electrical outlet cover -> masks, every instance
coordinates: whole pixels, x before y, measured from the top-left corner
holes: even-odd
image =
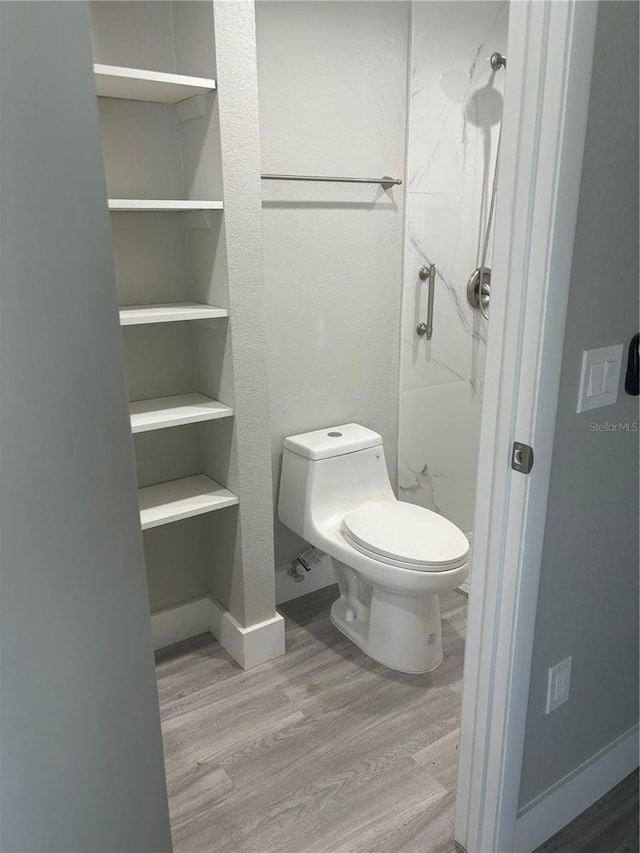
[[[569,696],[571,674],[572,658],[568,657],[548,669],[547,690],[547,695],[545,713],[548,714],[567,701]]]

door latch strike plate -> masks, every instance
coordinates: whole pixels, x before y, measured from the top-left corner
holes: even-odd
[[[524,474],[528,474],[532,469],[534,458],[533,450],[531,446],[518,442],[514,442],[512,450],[511,461],[511,465],[512,469]]]

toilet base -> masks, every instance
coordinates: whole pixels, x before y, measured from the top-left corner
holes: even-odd
[[[439,599],[437,595],[413,597],[397,595],[378,589],[372,589],[370,604],[365,614],[355,615],[353,609],[344,594],[331,606],[330,617],[332,623],[370,657],[383,665],[402,672],[416,674],[427,673],[437,668],[443,659]]]

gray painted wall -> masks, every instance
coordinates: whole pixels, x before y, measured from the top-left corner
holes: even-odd
[[[590,424],[638,423],[638,399],[620,391],[616,405],[577,415],[576,409],[582,350],[623,342],[626,348],[639,325],[638,274],[638,5],[630,2],[602,2],[599,9],[590,108],[577,227],[541,575],[520,798],[521,807],[633,726],[638,721],[638,432],[596,431]],[[569,655],[574,656],[569,702],[545,716],[546,669]]]
[[[3,851],[118,852],[169,851],[171,846],[148,607],[111,251],[105,186],[91,66],[87,12],[81,3],[0,3],[1,120],[0,131],[1,218],[0,317],[0,435],[0,602],[0,745],[2,757],[0,784],[0,846]]]
[[[394,486],[397,431],[404,191],[396,187],[389,194],[372,185],[262,182],[265,271],[269,341],[269,382],[274,491],[278,489],[282,440],[287,435],[349,421],[361,422],[382,434]],[[406,120],[409,4],[404,2],[334,2],[295,0],[288,2],[257,2],[256,8],[262,171],[292,174],[404,177]],[[276,568],[288,562],[302,546],[302,542],[275,519]]]

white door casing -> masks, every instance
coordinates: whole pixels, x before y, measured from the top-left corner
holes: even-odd
[[[538,588],[569,287],[589,99],[597,3],[578,0],[522,0],[511,5],[492,287],[491,326],[488,348],[475,512],[474,549],[464,679],[455,839],[469,853],[513,851],[516,824]],[[533,470],[527,476],[510,469],[511,447],[515,440],[532,445],[535,454]]]

